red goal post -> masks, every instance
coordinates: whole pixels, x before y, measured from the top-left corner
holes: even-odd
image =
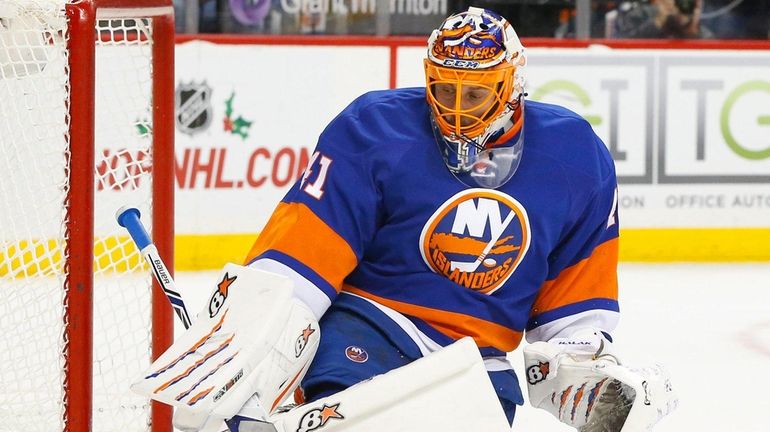
[[[172,0],[6,0],[0,3],[0,162],[0,284],[0,383],[0,430],[50,431],[135,430],[171,431],[171,409],[131,394],[128,386],[173,340],[173,319],[168,301],[152,280],[133,244],[114,221],[114,212],[125,203],[139,206],[161,255],[173,270],[174,164],[174,24]]]

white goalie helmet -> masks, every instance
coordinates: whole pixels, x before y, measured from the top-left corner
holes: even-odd
[[[426,98],[430,107],[433,129],[447,167],[463,182],[474,187],[496,188],[508,181],[516,171],[521,158],[523,143],[523,117],[524,67],[526,63],[524,48],[512,26],[500,15],[485,9],[470,7],[467,11],[448,17],[439,28],[433,31],[428,42],[428,54],[424,62],[426,78]]]

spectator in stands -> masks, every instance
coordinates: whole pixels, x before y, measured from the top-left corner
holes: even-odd
[[[615,11],[607,14],[606,37],[611,38],[642,38],[655,39],[678,38],[713,38],[712,32],[703,25],[700,20],[703,6],[703,0],[652,0],[648,2],[636,0],[622,2]]]
[[[602,38],[606,35],[605,22],[606,14],[616,8],[616,1],[610,0],[591,0],[591,10],[589,23],[589,37],[594,38]],[[576,6],[573,4],[568,7],[561,9],[559,16],[559,25],[554,32],[552,36],[559,39],[568,38],[577,38],[576,20],[577,14]]]
[[[706,24],[718,39],[770,39],[770,0],[705,0],[701,17],[701,22]]]
[[[525,0],[449,0],[449,10],[454,13],[466,10],[471,6],[494,10],[507,18],[510,23],[516,30],[519,37],[553,37],[560,24],[560,14],[563,9],[574,6],[574,0],[539,0],[535,1]]]

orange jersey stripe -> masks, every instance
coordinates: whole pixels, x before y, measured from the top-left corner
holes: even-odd
[[[523,334],[498,324],[464,314],[439,310],[388,299],[371,294],[353,286],[345,285],[342,290],[374,301],[397,311],[423,320],[442,333],[454,339],[459,339],[466,336],[473,337],[479,347],[493,347],[503,351],[511,351],[519,345]]]
[[[343,280],[356,266],[358,261],[352,249],[347,242],[316,215],[306,205],[299,203],[285,203],[281,202],[278,206],[248,254],[247,263],[267,250],[275,250],[290,256],[308,266],[327,282],[334,287],[338,293],[341,289]]]
[[[617,300],[618,296],[617,268],[618,252],[618,238],[614,238],[598,246],[589,257],[564,270],[554,279],[543,284],[532,309],[533,316],[567,305],[594,298],[607,298]]]

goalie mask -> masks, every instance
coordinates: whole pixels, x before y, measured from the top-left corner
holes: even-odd
[[[431,120],[434,133],[447,167],[459,179],[471,187],[497,188],[509,180],[515,172],[521,159],[523,143],[523,91],[524,79],[523,68],[525,64],[524,48],[511,25],[502,16],[484,9],[471,7],[466,11],[449,17],[431,35],[428,42],[428,57],[424,61],[426,80],[426,97],[431,110]]]

